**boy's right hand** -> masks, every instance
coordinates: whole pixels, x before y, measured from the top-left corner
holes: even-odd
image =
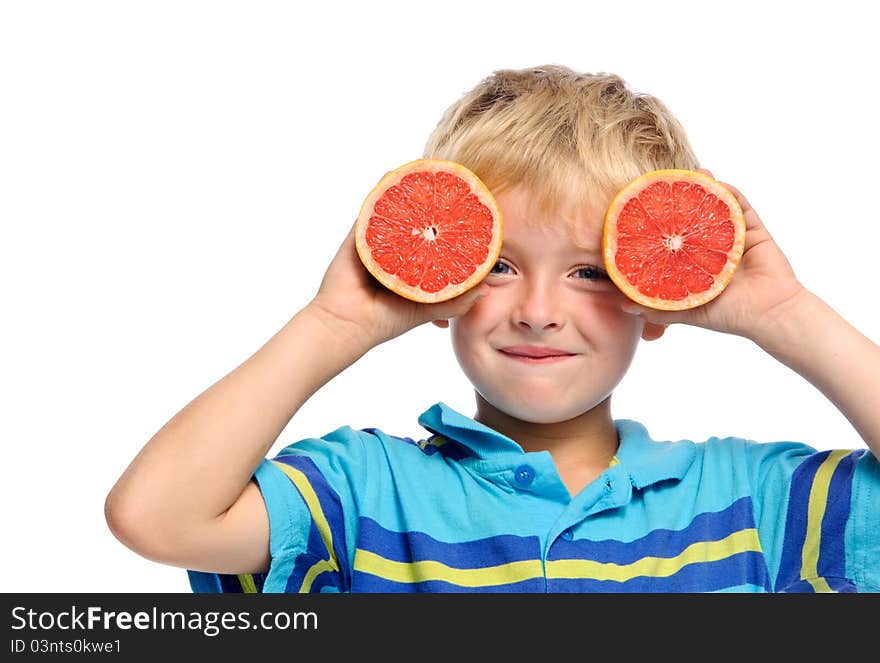
[[[468,311],[475,302],[488,293],[488,285],[481,284],[453,299],[443,302],[427,304],[412,301],[396,294],[379,283],[368,271],[358,256],[355,241],[355,225],[353,225],[328,268],[317,293],[308,306],[337,332],[345,334],[353,342],[362,345],[363,352],[426,322],[459,316]]]

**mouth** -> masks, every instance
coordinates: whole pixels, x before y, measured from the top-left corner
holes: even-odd
[[[542,346],[507,346],[498,349],[500,353],[509,358],[526,363],[535,364],[548,364],[563,361],[575,356],[575,354],[561,349]]]

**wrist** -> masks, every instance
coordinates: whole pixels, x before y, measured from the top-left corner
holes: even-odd
[[[381,343],[382,339],[375,339],[374,331],[356,320],[342,316],[324,306],[317,297],[304,307],[296,317],[301,317],[306,319],[314,330],[321,347],[330,352],[348,357],[353,362]]]
[[[798,291],[772,308],[763,315],[752,333],[748,335],[757,345],[772,355],[780,358],[793,352],[811,339],[822,337],[822,327],[836,315],[825,302],[807,288],[801,287]]]

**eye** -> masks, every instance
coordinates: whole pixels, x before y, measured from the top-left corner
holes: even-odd
[[[598,280],[608,280],[607,274],[602,270],[593,266],[583,266],[575,270],[573,274],[577,279]]]
[[[509,274],[511,270],[510,266],[506,263],[500,260],[495,263],[495,264],[491,270],[490,269],[490,274],[501,275]]]

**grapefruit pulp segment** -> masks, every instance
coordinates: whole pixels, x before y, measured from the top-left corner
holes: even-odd
[[[700,172],[676,169],[668,169],[649,172],[633,180],[614,197],[606,213],[603,234],[604,261],[610,278],[625,295],[644,306],[665,310],[683,310],[704,304],[718,296],[728,284],[741,260],[745,241],[745,222],[741,208],[731,192],[711,177]]]
[[[453,298],[478,284],[494,265],[500,252],[502,224],[500,211],[491,193],[473,172],[455,162],[433,159],[420,159],[408,163],[387,173],[365,199],[356,223],[356,246],[359,257],[370,273],[383,285],[401,296],[420,302],[437,302]]]

